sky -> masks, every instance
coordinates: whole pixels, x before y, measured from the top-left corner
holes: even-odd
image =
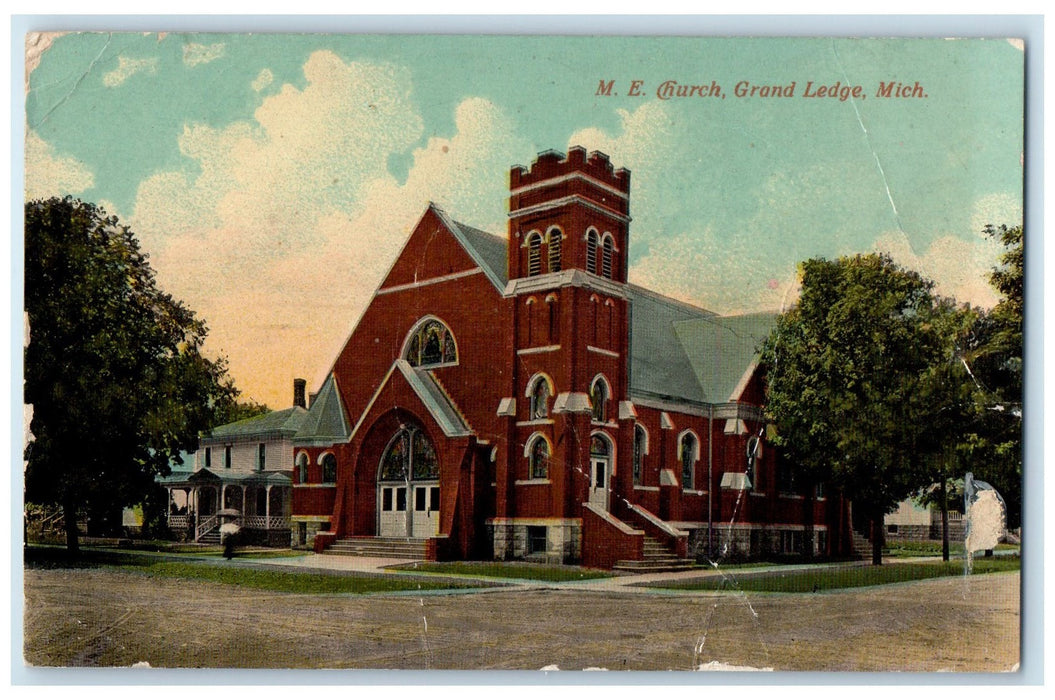
[[[404,36],[90,33],[32,36],[27,44],[26,198],[69,194],[101,205],[135,230],[164,290],[185,301],[210,325],[207,352],[228,357],[232,377],[245,396],[279,409],[291,405],[294,376],[317,388],[382,278],[430,200],[459,221],[505,236],[509,166],[530,164],[538,152],[580,144],[631,170],[630,281],[722,314],[779,310],[794,300],[797,263],[811,257],[881,251],[936,281],[938,292],[985,307],[998,300],[985,278],[1001,251],[981,233],[986,223],[1016,225],[1022,220],[1024,53],[1016,40]],[[664,80],[721,94],[664,99]],[[880,96],[879,83],[903,85],[908,97]],[[781,89],[788,97],[750,95],[750,86]],[[856,97],[838,89],[860,85]],[[817,94],[833,86],[834,98]]]

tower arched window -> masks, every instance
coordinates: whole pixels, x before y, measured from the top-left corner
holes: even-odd
[[[413,426],[404,426],[393,436],[381,460],[379,481],[399,481],[439,479],[439,464],[435,450],[431,442],[421,430]]]
[[[690,489],[694,487],[694,481],[695,465],[698,454],[698,444],[695,435],[689,431],[682,434],[679,443],[679,458],[681,465],[682,488]]]
[[[606,422],[607,418],[607,405],[609,397],[609,391],[607,383],[603,376],[599,376],[594,379],[590,389],[590,399],[592,411],[592,420],[596,422]]]
[[[543,479],[548,478],[548,471],[551,453],[549,444],[545,437],[537,434],[529,446],[529,476],[533,479]]]
[[[561,256],[562,252],[562,241],[563,235],[560,229],[556,228],[551,228],[547,235],[548,237],[548,271],[552,273],[560,271],[562,266]]]
[[[532,232],[528,237],[527,241],[528,253],[528,276],[536,276],[541,274],[541,235],[537,232]]]
[[[298,481],[301,484],[307,483],[308,477],[308,469],[309,459],[307,453],[301,452],[298,456],[296,462]]]
[[[635,426],[633,452],[633,482],[636,486],[642,483],[643,467],[643,462],[644,456],[647,452],[647,434],[643,426],[639,424]]]
[[[337,482],[337,462],[335,456],[331,453],[326,453],[321,460],[322,472],[322,482],[328,484]]]
[[[586,267],[587,271],[591,273],[596,274],[597,259],[598,235],[595,230],[591,229],[587,231],[586,240],[586,258],[587,256]]]
[[[602,259],[602,275],[606,278],[612,279],[613,275],[613,260],[614,246],[612,237],[606,235],[603,242]]]
[[[550,385],[548,379],[543,375],[537,375],[533,381],[529,388],[530,406],[530,412],[529,419],[534,420],[544,419],[548,417],[549,407],[549,400],[552,394]]]
[[[403,357],[413,366],[428,366],[442,364],[452,364],[458,361],[455,339],[449,328],[442,322],[437,319],[432,318],[419,323],[411,333],[406,344],[406,350]]]
[[[545,299],[548,312],[548,324],[549,342],[554,344],[558,342],[559,330],[558,299],[557,294],[548,294]]]

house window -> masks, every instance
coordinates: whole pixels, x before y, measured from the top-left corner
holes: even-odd
[[[434,447],[425,435],[416,427],[407,426],[400,429],[392,439],[382,458],[379,477],[379,481],[399,481],[439,479],[439,463]]]
[[[308,454],[301,452],[297,458],[297,469],[298,483],[307,483],[308,477]]]
[[[550,458],[550,450],[548,442],[543,436],[539,435],[535,439],[530,448],[529,457],[530,478],[535,479],[543,479],[548,478],[548,469]]]
[[[555,228],[548,231],[548,272],[559,272],[561,269],[561,249],[562,233],[559,229]]]
[[[587,259],[586,268],[588,272],[596,274],[597,249],[598,243],[598,234],[594,229],[589,229],[586,237],[587,245]]]
[[[690,433],[685,433],[681,438],[679,445],[679,458],[681,463],[682,479],[682,484],[683,488],[693,488],[694,484],[694,469],[697,452],[697,444],[695,436]]]
[[[211,468],[211,448],[206,447],[204,451],[204,464],[205,468]]]
[[[638,485],[642,484],[643,464],[643,459],[647,449],[647,434],[643,426],[637,424],[635,427],[633,457],[633,484]]]
[[[266,443],[259,443],[258,448],[258,458],[257,467],[258,471],[264,471],[266,464]]]
[[[548,402],[551,394],[549,384],[545,376],[538,375],[536,378],[530,392],[530,420],[545,419],[548,415]]]
[[[541,272],[541,238],[540,234],[536,232],[532,232],[528,237],[527,241],[528,253],[528,276],[538,276]]]
[[[232,447],[229,445],[224,447],[224,468],[230,469],[232,465]]]
[[[792,465],[785,459],[778,457],[776,486],[779,493],[784,494],[794,494],[796,487],[794,471]]]
[[[421,323],[412,331],[406,346],[406,351],[404,357],[413,367],[457,363],[457,352],[454,336],[446,325],[437,319],[429,319]]]
[[[337,463],[336,459],[332,453],[327,453],[322,460],[322,482],[327,484],[332,483],[336,483],[337,479]]]
[[[605,422],[607,418],[607,404],[609,396],[608,387],[606,382],[602,376],[598,376],[594,381],[590,390],[590,397],[592,412],[592,420],[601,423]]]
[[[610,236],[606,236],[603,243],[602,260],[602,275],[607,278],[611,279],[613,275],[613,240]]]

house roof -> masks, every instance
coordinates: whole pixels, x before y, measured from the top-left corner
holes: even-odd
[[[292,481],[288,472],[280,471],[241,472],[226,470],[215,471],[205,468],[192,472],[182,471],[178,472],[174,471],[166,477],[156,477],[156,483],[163,485],[178,485],[203,482],[221,481],[227,483],[244,483],[282,485],[290,485]]]
[[[292,436],[299,430],[304,419],[308,413],[305,409],[298,406],[271,412],[239,421],[215,427],[203,440],[211,441],[236,438]]]
[[[323,384],[302,421],[300,428],[293,439],[297,442],[321,442],[330,443],[347,441],[351,432],[339,393],[334,375],[331,373]]]

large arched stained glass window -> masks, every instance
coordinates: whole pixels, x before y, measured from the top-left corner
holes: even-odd
[[[439,465],[434,447],[425,435],[416,427],[405,427],[400,429],[390,442],[381,461],[379,477],[379,481],[398,481],[439,479]]]
[[[427,366],[441,364],[454,363],[458,362],[455,338],[447,326],[437,319],[430,319],[419,324],[412,333],[406,346],[405,359],[413,366]]]

